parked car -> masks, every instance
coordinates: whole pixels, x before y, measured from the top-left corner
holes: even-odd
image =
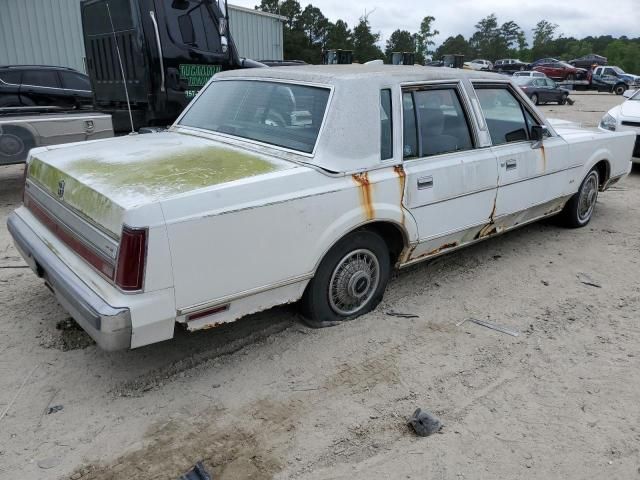
[[[603,66],[607,64],[607,58],[599,55],[593,54],[589,54],[569,61],[568,63],[576,67],[580,68],[591,69],[595,65]]]
[[[612,85],[612,91],[621,96],[626,90],[640,88],[640,76],[627,73],[619,67],[615,66],[600,66],[593,69],[591,73],[593,83]]]
[[[604,131],[633,131],[636,135],[636,139],[633,154],[633,161],[640,164],[640,89],[636,90],[628,90],[623,94],[628,99],[621,104],[609,110],[603,117],[598,127]]]
[[[469,68],[475,70],[486,70],[488,71],[493,69],[493,65],[491,61],[481,59],[477,59],[469,62],[464,62],[464,65]]]
[[[24,204],[9,216],[8,228],[26,262],[43,279],[74,318],[104,349],[133,348],[171,338],[177,322],[191,331],[216,326],[276,305],[298,301],[307,321],[314,326],[330,326],[369,312],[380,302],[393,268],[420,262],[560,212],[566,225],[579,228],[590,222],[598,194],[628,174],[635,135],[630,132],[595,133],[586,130],[554,128],[510,79],[492,73],[407,66],[331,65],[236,70],[215,74],[168,131],[32,150],[27,165]]]
[[[443,67],[444,65],[444,61],[442,60],[431,60],[433,61],[426,62],[424,66],[435,67]]]
[[[506,72],[523,71],[528,69],[528,64],[517,59],[503,59],[495,61],[493,70],[500,72]]]
[[[513,73],[513,77],[531,77],[546,78],[546,76],[544,73],[536,71],[518,71]]]
[[[572,66],[564,62],[554,62],[552,63],[546,63],[540,64],[534,67],[533,70],[544,73],[548,77],[555,80],[573,80],[585,78],[587,71],[584,69],[580,69]]]
[[[71,68],[48,66],[41,66],[19,65],[17,66],[0,66],[0,108],[7,107],[36,106],[54,106],[69,109],[92,105],[93,100],[89,77]]]
[[[558,87],[556,83],[552,79],[544,77],[543,78],[535,77],[515,77],[514,81],[526,94],[534,104],[538,105],[542,103],[555,102],[561,105],[566,104],[570,91],[566,89]]]
[[[560,62],[560,60],[550,57],[545,57],[547,58],[543,58],[536,60],[530,64],[529,65],[530,70],[536,66],[543,64]]]

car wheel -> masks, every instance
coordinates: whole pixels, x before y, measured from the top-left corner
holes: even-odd
[[[597,170],[592,169],[583,181],[577,193],[572,196],[565,206],[562,213],[564,222],[567,227],[572,228],[582,227],[588,224],[591,219],[597,200],[599,184],[599,176]]]
[[[574,81],[575,79],[575,75],[573,74],[569,74],[566,78],[567,81]]]
[[[520,66],[519,69],[520,71],[524,71],[525,69],[525,67],[524,66]]]
[[[35,147],[36,143],[32,134],[26,129],[12,125],[4,126],[0,126],[0,164],[4,163],[8,164],[24,162],[30,149]]]
[[[391,261],[388,247],[382,236],[370,231],[362,230],[353,233],[340,240],[326,255],[320,264],[313,278],[308,285],[301,301],[302,312],[308,325],[317,328],[332,326],[344,321],[357,317],[374,309],[381,301],[389,279],[391,270]]]
[[[567,102],[568,95],[567,94],[563,94],[561,98],[558,103],[560,104],[558,105],[565,105]]]
[[[535,105],[539,105],[539,100],[538,95],[534,93],[534,94],[531,95],[531,100]]]
[[[627,86],[623,84],[617,84],[614,88],[614,93],[617,95],[622,95],[627,90]]]

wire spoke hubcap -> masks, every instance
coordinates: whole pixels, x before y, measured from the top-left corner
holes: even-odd
[[[596,203],[598,190],[597,179],[593,174],[588,177],[581,190],[578,205],[578,216],[580,221],[583,222],[587,221],[591,217]]]
[[[347,254],[339,261],[332,274],[329,286],[329,302],[333,311],[340,315],[347,316],[358,312],[371,300],[379,284],[380,278],[380,267],[377,257],[368,249],[358,249]]]

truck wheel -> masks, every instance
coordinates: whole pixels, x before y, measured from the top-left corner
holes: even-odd
[[[593,168],[583,181],[577,193],[572,196],[565,206],[562,212],[562,218],[564,225],[570,228],[577,228],[586,226],[591,219],[597,200],[599,184],[599,176],[597,170]]]
[[[613,90],[616,95],[622,95],[627,89],[627,88],[626,84],[623,84],[622,83],[615,85],[615,86]]]
[[[391,261],[387,244],[381,236],[371,231],[361,230],[348,235],[342,239],[328,252],[318,268],[314,277],[310,282],[301,301],[302,312],[308,325],[315,328],[328,327],[359,316],[373,310],[381,301],[389,279],[391,270]]]
[[[536,105],[539,105],[539,100],[538,95],[534,93],[531,97],[531,101]]]
[[[0,163],[19,163],[25,160],[30,149],[35,147],[36,143],[32,134],[26,129],[12,125],[0,126]]]

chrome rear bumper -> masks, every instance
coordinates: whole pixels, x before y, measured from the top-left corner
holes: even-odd
[[[43,278],[63,307],[97,343],[102,349],[110,351],[130,348],[132,332],[130,310],[124,307],[113,307],[107,303],[85,284],[67,265],[63,263],[16,213],[11,213],[8,219],[7,226],[17,248],[29,266],[39,277]]]

